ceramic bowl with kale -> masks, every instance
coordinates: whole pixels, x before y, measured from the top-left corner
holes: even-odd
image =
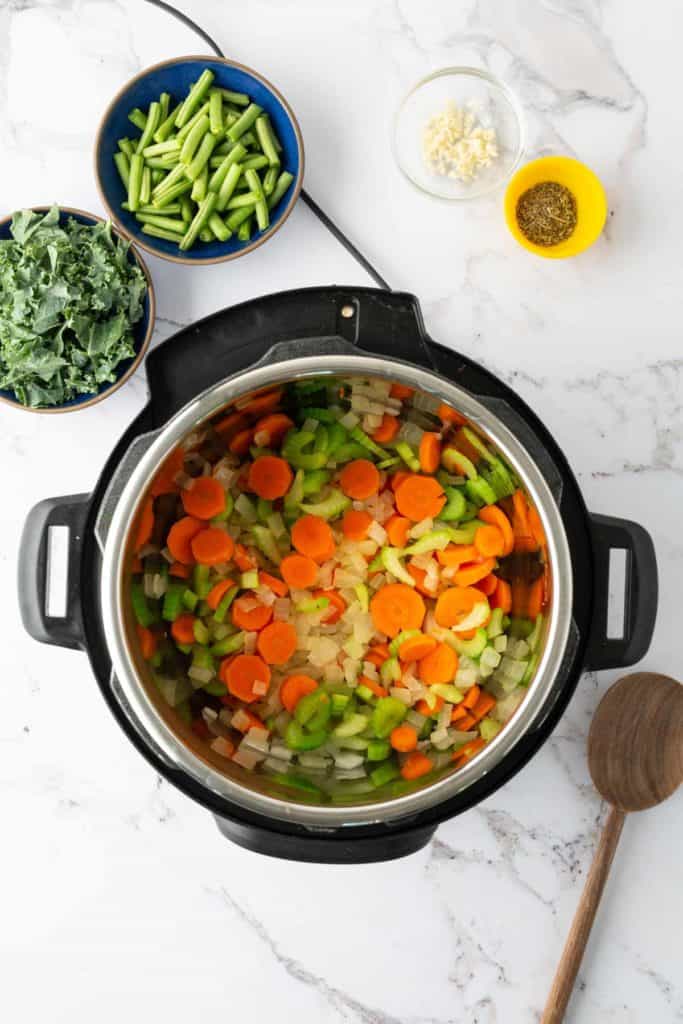
[[[155,303],[149,271],[138,253],[107,221],[83,211],[54,206],[19,211],[0,223],[0,400],[18,407],[42,413],[76,411],[98,402],[118,389],[137,370],[149,345],[153,329]]]

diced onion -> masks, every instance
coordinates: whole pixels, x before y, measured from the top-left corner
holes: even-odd
[[[258,632],[246,632],[244,635],[243,653],[251,655],[256,649],[256,643],[258,636]]]
[[[227,758],[232,756],[234,749],[234,745],[229,740],[222,736],[218,736],[211,741],[210,746],[212,750],[220,756]]]
[[[385,544],[387,539],[387,535],[386,531],[381,524],[376,521],[373,521],[368,530],[367,535],[372,541],[381,546]]]
[[[212,669],[192,665],[188,671],[188,676],[197,682],[201,685],[208,683],[215,677],[215,671]]]
[[[352,411],[348,411],[339,421],[340,425],[344,427],[346,430],[350,430],[359,424],[359,417]]]
[[[245,746],[243,741],[239,748],[234,754],[232,758],[234,762],[248,770],[252,770],[265,758],[262,752],[252,750]]]
[[[414,698],[412,693],[408,689],[401,687],[391,687],[389,691],[390,695],[409,707],[411,706]]]

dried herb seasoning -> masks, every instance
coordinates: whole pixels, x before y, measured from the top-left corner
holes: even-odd
[[[547,181],[538,183],[527,190],[519,197],[516,207],[516,217],[519,228],[527,239],[534,244],[541,246],[553,246],[569,238],[575,229],[577,222],[577,212],[576,199],[570,190],[557,182]]]

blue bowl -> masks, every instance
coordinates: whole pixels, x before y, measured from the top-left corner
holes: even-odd
[[[165,61],[143,71],[127,83],[112,100],[101,121],[95,145],[95,175],[102,200],[113,222],[140,246],[155,255],[178,263],[193,264],[215,263],[234,259],[260,246],[280,228],[291,212],[301,190],[304,170],[304,151],[300,129],[291,108],[276,88],[256,72],[238,63],[215,57],[187,56]],[[164,92],[170,93],[174,104],[182,100],[205,67],[215,74],[215,84],[232,91],[245,93],[268,114],[282,146],[282,168],[292,173],[294,179],[287,192],[272,211],[269,229],[246,242],[238,241],[236,234],[226,241],[199,242],[189,251],[181,252],[176,244],[144,234],[133,214],[120,208],[127,195],[113,160],[121,137],[137,138],[141,132],[128,120],[128,113],[136,107],[144,110]]]
[[[96,394],[85,394],[59,405],[41,408],[27,406],[18,401],[13,391],[0,389],[0,400],[24,411],[46,414],[76,411],[93,405],[114,393],[139,367],[149,346],[153,331],[155,316],[155,298],[150,275],[147,266],[137,251],[131,246],[129,250],[129,259],[131,263],[137,263],[146,278],[147,288],[143,304],[143,316],[133,327],[135,356],[120,363],[116,369],[116,381],[103,384]],[[67,207],[60,207],[60,225],[70,217],[82,224],[92,225],[104,219],[81,210]],[[0,221],[0,239],[9,239],[12,217]],[[50,206],[36,206],[31,208],[36,212],[48,212]]]

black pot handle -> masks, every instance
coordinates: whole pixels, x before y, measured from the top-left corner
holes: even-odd
[[[32,508],[25,522],[20,545],[18,571],[18,588],[21,617],[27,631],[36,641],[72,649],[83,649],[84,645],[80,599],[80,562],[83,533],[88,511],[90,494],[79,494],[43,500]],[[66,610],[64,617],[47,614],[47,601],[50,578],[49,536],[51,527],[68,527],[68,559],[66,589]]]
[[[655,625],[658,597],[658,577],[655,551],[651,537],[641,525],[627,520],[601,515],[590,515],[590,524],[595,570],[593,626],[588,644],[585,662],[588,669],[595,670],[621,668],[635,664],[645,655],[650,645]],[[626,564],[623,637],[607,637],[610,553],[614,549],[626,550]]]
[[[277,858],[302,862],[328,864],[356,864],[381,862],[406,856],[423,848],[432,838],[436,830],[434,825],[369,835],[354,835],[342,829],[331,834],[310,832],[293,834],[278,831],[215,816],[216,823],[221,833],[231,841],[250,851]]]

